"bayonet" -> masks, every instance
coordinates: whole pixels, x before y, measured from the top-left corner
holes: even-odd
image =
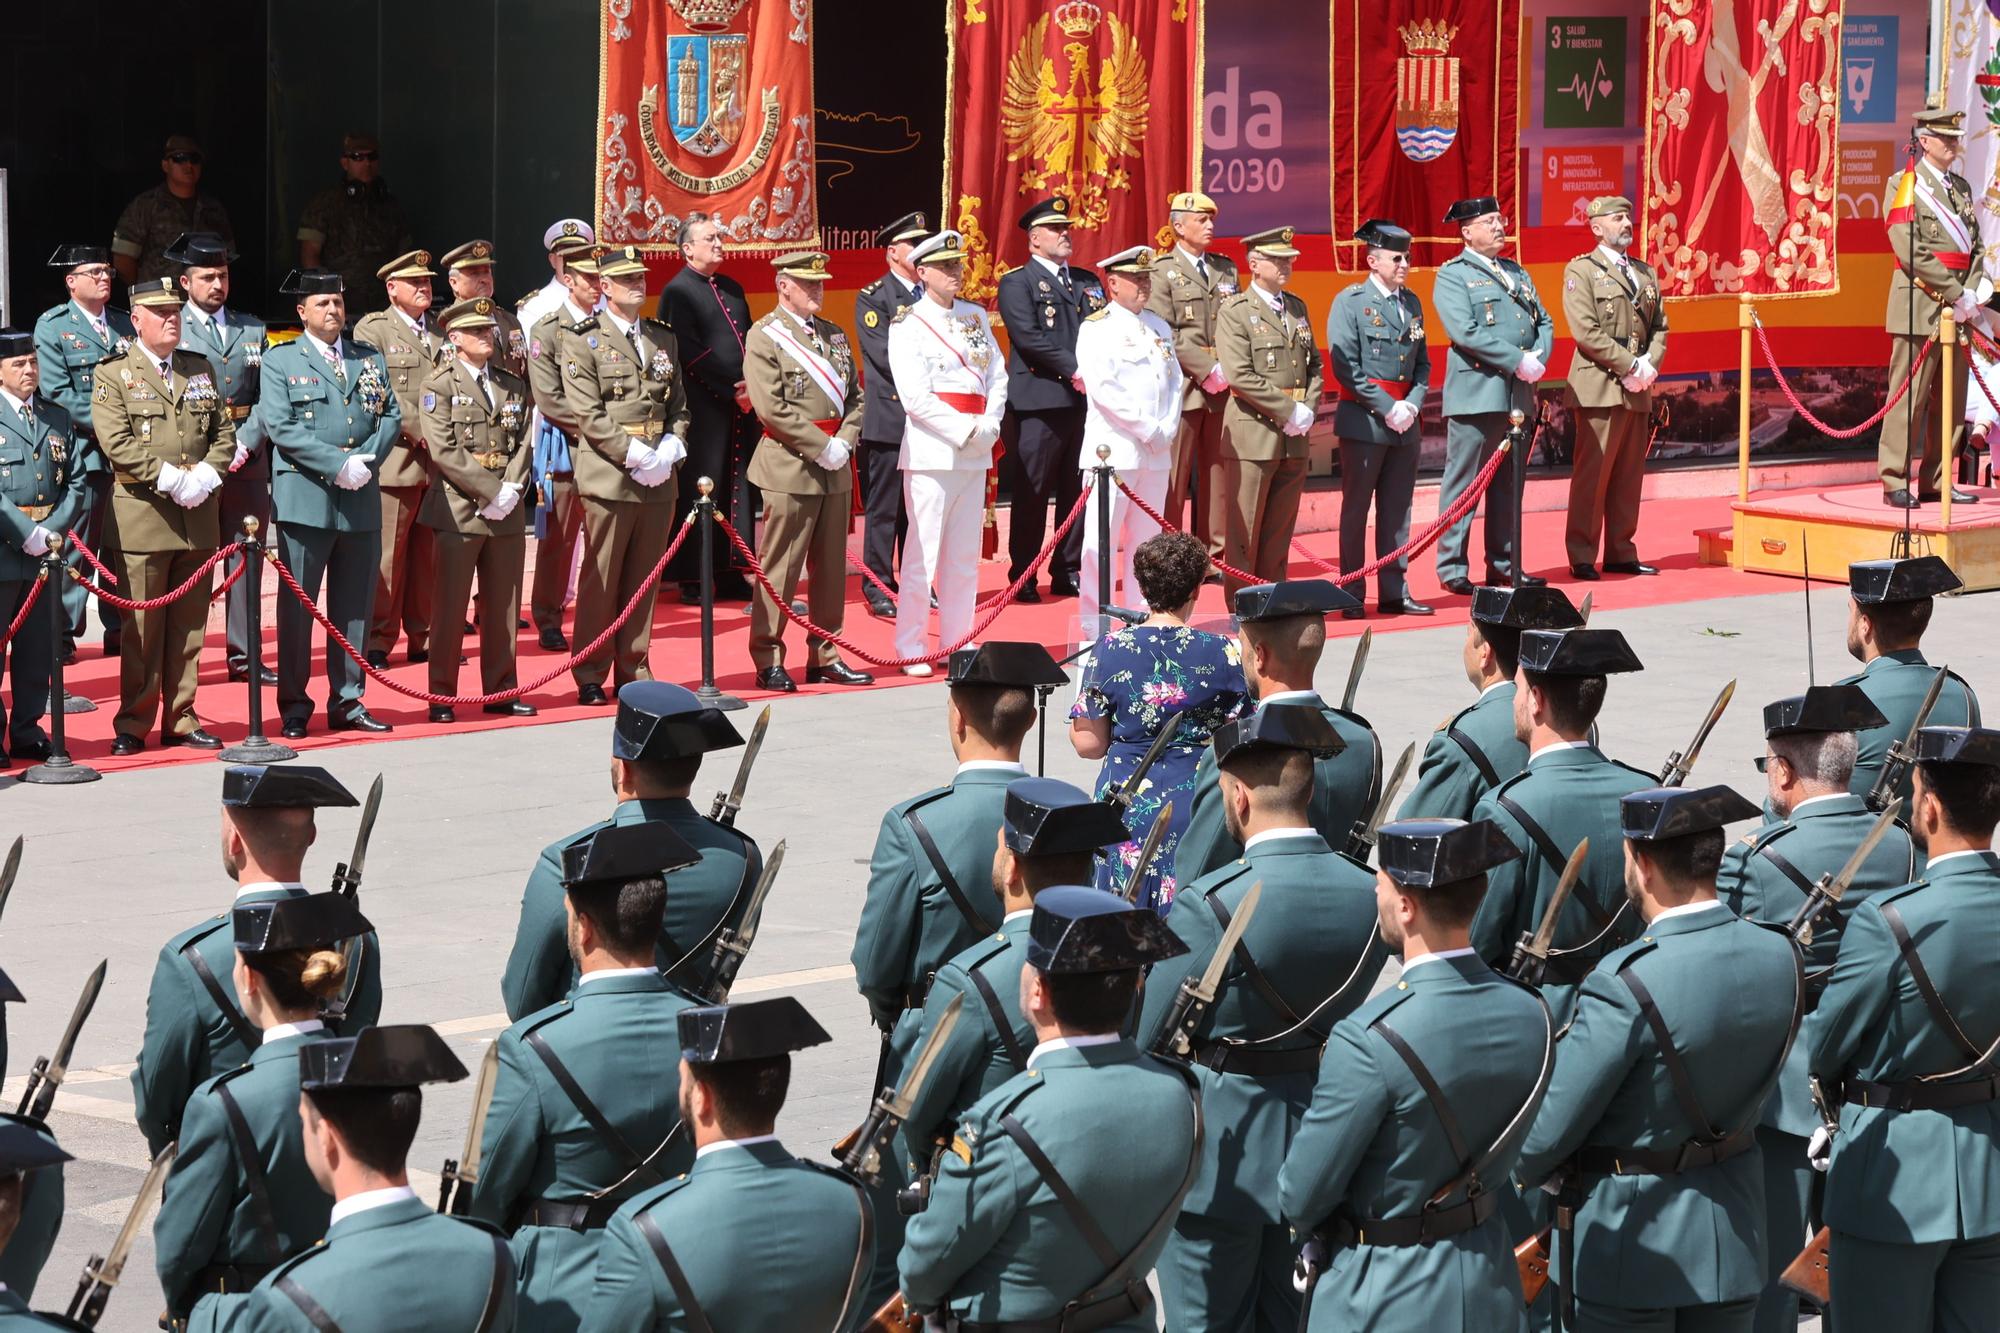
[[[103,1256],[94,1256],[85,1267],[77,1289],[64,1316],[87,1329],[94,1329],[104,1312],[110,1293],[117,1285],[131,1250],[154,1203],[160,1199],[164,1180],[176,1156],[177,1145],[169,1143],[151,1162],[110,1249]]]
[[[897,1130],[902,1126],[960,1018],[965,997],[955,996],[940,1016],[919,1053],[893,1093],[879,1093],[866,1120],[845,1155],[839,1159],[842,1167],[870,1186],[880,1180],[884,1155]]]
[[[17,835],[10,847],[5,860],[4,867],[0,867],[0,914],[4,914],[4,910],[16,879],[23,850],[23,838]]]
[[[63,1081],[82,1027],[92,1011],[104,981],[109,960],[101,960],[88,979],[52,1056],[38,1057],[33,1066],[16,1114],[45,1122],[56,1093]]]
[[[1342,711],[1352,711],[1360,682],[1371,649],[1373,631],[1372,626],[1365,629],[1358,642],[1352,661],[1341,704]]]
[[[1737,681],[1732,678],[1720,691],[1684,752],[1678,751],[1672,752],[1660,776],[1660,786],[1665,787],[1677,787],[1682,785],[1696,762],[1703,746],[1731,700]]]
[[[1939,699],[1943,683],[1948,674],[1948,667],[1940,665],[1936,672],[1907,733],[1901,740],[1892,743],[1885,757],[1883,767],[1865,799],[1868,809],[1878,813],[1886,809],[1896,789],[1902,784],[1914,759],[1918,734],[1927,725],[1929,717]]]
[[[1184,977],[1175,996],[1165,1024],[1152,1049],[1154,1055],[1188,1060],[1192,1058],[1195,1033],[1216,999],[1222,978],[1261,898],[1261,881],[1254,882],[1231,917],[1201,977]]]
[[[1578,882],[1589,851],[1590,842],[1587,837],[1579,842],[1569,857],[1537,928],[1532,934],[1524,933],[1507,968],[1508,975],[1538,988],[1545,980],[1547,964],[1557,923]]]
[[[1142,842],[1123,895],[1128,902],[1136,902],[1147,872],[1171,822],[1174,804],[1170,801],[1164,803]]]
[[[1580,627],[1587,627],[1591,616],[1594,602],[1594,592],[1588,592],[1579,608],[1580,622]]]
[[[337,864],[333,878],[332,891],[354,898],[358,893],[369,843],[382,799],[384,780],[379,773],[371,786],[363,808],[351,856],[348,861]]]
[[[1182,710],[1168,718],[1137,766],[1125,780],[1105,798],[1122,813],[1128,810],[1148,772],[1175,737],[1186,710]]]
[[[711,958],[712,979],[707,998],[709,1004],[726,1004],[739,970],[757,934],[764,906],[785,856],[786,842],[782,839],[772,850],[753,889],[740,925],[734,928],[724,928],[718,935]]]
[[[1803,949],[1810,946],[1818,919],[1835,911],[1844,893],[1897,818],[1903,807],[1902,799],[1895,799],[1882,811],[1866,836],[1836,874],[1821,874],[1786,928]]]
[[[460,1159],[446,1159],[441,1174],[441,1187],[437,1211],[441,1214],[464,1216],[468,1214],[472,1193],[480,1177],[484,1127],[495,1088],[499,1064],[499,1044],[495,1040],[487,1046],[474,1084],[472,1110]]]
[[[760,751],[770,720],[771,706],[766,704],[760,713],[745,745],[733,783],[727,792],[717,792],[708,818],[733,828],[735,818],[741,807],[751,769]]]
[[[1377,805],[1365,822],[1358,822],[1350,832],[1345,852],[1354,860],[1365,863],[1369,854],[1375,846],[1377,832],[1388,816],[1415,754],[1415,743],[1411,742],[1403,751],[1381,791]]]

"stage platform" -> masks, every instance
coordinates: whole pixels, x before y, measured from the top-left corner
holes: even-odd
[[[1813,579],[1845,583],[1848,563],[1890,557],[1894,540],[1905,527],[1905,512],[1882,504],[1880,485],[1870,482],[1855,485],[1753,493],[1748,500],[1733,503],[1732,527],[1698,530],[1702,564],[1727,564],[1748,572],[1803,576],[1809,565]],[[1939,505],[1932,502],[1908,514],[1912,551],[1939,555],[1960,575],[1970,592],[2000,587],[2000,488],[1973,488],[1981,503],[1953,505],[1949,530],[1942,525]]]

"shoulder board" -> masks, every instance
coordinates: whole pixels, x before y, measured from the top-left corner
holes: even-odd
[[[1085,322],[1090,322],[1102,319],[1106,316],[1111,307],[1108,305],[1093,312],[1085,317]]]
[[[1752,847],[1753,850],[1769,845],[1787,833],[1795,830],[1797,825],[1789,821],[1783,821],[1750,831],[1739,841]]]
[[[247,1062],[236,1067],[213,1076],[204,1086],[204,1091],[212,1093],[215,1089],[226,1083],[247,1073],[253,1067]]]
[[[987,1115],[996,1122],[1001,1115],[1012,1113],[1030,1096],[1047,1085],[1040,1076],[1031,1077],[1024,1073],[1016,1076],[1006,1085],[1001,1085],[1005,1092],[1005,1097],[995,1097],[988,1106]]]
[[[588,314],[582,320],[566,323],[562,327],[569,332],[582,334],[593,328],[597,327],[597,318],[595,314]]]
[[[860,289],[859,294],[863,296],[873,296],[883,285],[885,279],[879,278]]]
[[[836,1165],[818,1162],[804,1157],[796,1157],[792,1160],[802,1167],[837,1180],[850,1187],[858,1189],[863,1187],[860,1181],[848,1172]]]
[[[1619,760],[1611,759],[1607,756],[1607,761],[1613,766],[1624,770],[1646,780],[1649,787],[1656,786],[1659,779],[1658,774],[1645,771]]]
[[[306,1250],[283,1261],[270,1271],[268,1279],[273,1280],[294,1270],[306,1262],[327,1251],[329,1247],[328,1242],[323,1238],[316,1241]]]
[[[38,317],[37,322],[48,320],[62,316],[70,303],[63,302],[49,308]]]
[[[686,1187],[691,1181],[690,1174],[683,1172],[664,1181],[659,1185],[651,1187],[647,1192],[650,1196],[642,1207],[636,1208],[632,1215],[635,1219],[639,1215],[650,1211],[674,1196]]]
[[[230,923],[231,918],[227,913],[209,919],[195,926],[187,928],[169,941],[169,947],[177,952],[191,944],[199,942]]]
[[[514,303],[515,308],[517,312],[523,308],[544,289],[539,287],[527,292]]]
[[[1910,883],[1892,890],[1870,895],[1864,902],[1880,904],[1897,900],[1930,886],[1927,878],[1920,878]]]
[[[554,309],[538,317],[531,327],[534,330],[539,330],[545,325],[554,325],[559,322],[563,307],[559,306]]]
[[[348,344],[356,360],[371,356],[381,356],[379,349],[371,343],[349,336]]]
[[[1531,771],[1525,768],[1519,772],[1509,777],[1492,790],[1494,795],[1506,792],[1515,787],[1531,776]]]
[[[997,932],[981,938],[965,948],[949,966],[956,965],[960,970],[968,973],[979,968],[1005,952],[1009,941],[1004,935]]]
[[[930,790],[917,796],[902,804],[898,809],[899,814],[919,809],[951,795],[953,790],[949,785]]]
[[[1348,1017],[1365,1028],[1413,997],[1415,992],[1402,983],[1399,978],[1398,983],[1387,988],[1363,1002]]]
[[[1657,938],[1641,937],[1604,956],[1600,963],[1600,967],[1606,967],[1609,972],[1620,971],[1640,957],[1658,948]]]
[[[522,1018],[509,1029],[517,1038],[525,1038],[528,1034],[573,1011],[573,1000],[568,997]]]
[[[665,321],[651,316],[642,316],[639,322],[641,328],[671,333],[672,329],[671,325]]]

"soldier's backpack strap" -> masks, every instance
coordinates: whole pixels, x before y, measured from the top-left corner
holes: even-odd
[[[515,1288],[515,1275],[510,1246],[505,1236],[496,1232],[490,1235],[494,1251],[494,1258],[487,1296],[475,1333],[489,1333],[494,1327],[506,1305],[506,1295]]]
[[[1026,1070],[1027,1055],[999,998],[992,985],[975,966],[967,968],[967,975],[988,1011],[1005,1054],[1016,1071]]]
[[[281,1274],[275,1277],[274,1286],[295,1305],[317,1333],[341,1333],[340,1326],[312,1296],[288,1274]]]
[[[997,924],[986,920],[980,916],[961,887],[941,851],[914,807],[905,810],[902,816],[932,866],[948,896],[967,924],[977,936],[991,934],[997,930]]]
[[[529,1031],[522,1040],[541,1059],[555,1081],[628,1175],[650,1185],[663,1183],[665,1176],[651,1163],[681,1132],[683,1125],[677,1120],[674,1128],[649,1157],[640,1155],[606,1118],[539,1032]]]
[[[1900,954],[1934,1022],[1967,1060],[1977,1062],[1982,1059],[1982,1051],[1969,1038],[1950,1010],[1928,973],[1900,911],[1891,902],[1882,902],[1879,909],[1894,939]]]
[[[1455,725],[1446,727],[1446,735],[1465,752],[1482,778],[1490,788],[1499,786],[1503,780],[1497,772],[1488,757],[1477,743],[1463,730]]]
[[[660,1229],[649,1214],[643,1212],[638,1215],[636,1225],[660,1266],[681,1307],[683,1322],[691,1333],[713,1333],[713,1329],[693,1291],[688,1279]]]
[[[1494,800],[1518,822],[1539,851],[1548,867],[1559,868],[1566,864],[1569,853],[1564,852],[1541,824],[1517,801],[1503,792],[1496,792]],[[1600,938],[1611,930],[1624,909],[1609,917],[1589,893],[1573,893],[1570,901],[1580,903],[1591,916]],[[1558,951],[1571,954],[1578,950]]]
[[[1247,939],[1239,939],[1234,950],[1234,956],[1243,968],[1248,979],[1261,998],[1280,1015],[1284,1023],[1297,1025],[1300,1021],[1296,1012],[1278,991],[1257,963],[1249,948]],[[1207,904],[1221,929],[1226,932],[1232,916],[1214,891],[1204,895]]]
[[[198,949],[199,937],[182,946],[179,954],[190,966],[212,1001],[220,1011],[237,1037],[249,1048],[253,1050],[262,1042],[262,1031],[249,1022],[222,987],[214,972]]]
[[[226,1086],[228,1074],[214,1084],[211,1090],[222,1106],[235,1151],[242,1169],[253,1221],[261,1247],[265,1252],[264,1262],[275,1266],[285,1258],[278,1240],[278,1229],[271,1199],[268,1180],[254,1135],[238,1101]]]

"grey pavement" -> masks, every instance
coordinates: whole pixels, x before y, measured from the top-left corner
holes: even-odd
[[[90,786],[49,789],[0,780],[0,836],[27,835],[22,870],[5,919],[4,966],[30,1001],[9,1008],[12,1107],[34,1056],[49,1051],[91,966],[106,957],[110,973],[51,1121],[76,1161],[68,1169],[69,1216],[35,1303],[61,1309],[87,1257],[107,1247],[146,1165],[126,1080],[141,1039],[147,985],[161,943],[193,920],[226,910],[233,890],[218,862],[217,766],[194,763],[110,777]],[[388,781],[361,899],[384,939],[385,1020],[440,1024],[469,1068],[504,1024],[498,986],[527,872],[541,846],[602,815],[608,808],[609,714],[602,720],[329,749],[312,755],[358,792],[380,771]],[[933,685],[781,700],[739,823],[767,847],[785,838],[789,855],[738,993],[795,992],[836,1039],[800,1057],[780,1130],[795,1150],[820,1156],[864,1114],[877,1048],[847,962],[877,826],[889,803],[950,777],[943,688]],[[1807,684],[1801,597],[1795,584],[1773,594],[1619,611],[1620,581],[1602,583],[1593,624],[1623,629],[1649,669],[1613,680],[1601,732],[1608,753],[1649,770],[1684,743],[1723,680],[1739,678],[1737,698],[1701,757],[1693,782],[1727,781],[1760,798],[1761,704]],[[1472,696],[1458,666],[1462,626],[1378,634],[1357,703],[1392,748],[1423,738]],[[2000,636],[1993,633],[1995,600],[1969,597],[1940,601],[1927,648],[1992,697],[2000,693]],[[469,1082],[430,1090],[413,1161],[420,1193],[434,1194],[439,1163],[459,1153],[470,1100]],[[161,1307],[149,1242],[141,1240],[101,1327],[121,1333],[152,1329]],[[1843,648],[1845,595],[1826,587],[1814,592],[1818,681],[1830,682],[1853,668]],[[325,820],[306,877],[323,883],[352,840],[353,811],[333,811]],[[1049,772],[1087,786],[1096,768],[1073,756],[1058,707],[1049,736]],[[1332,644],[1318,683],[1338,695],[1354,640]],[[696,800],[728,780],[732,759],[704,770]]]

